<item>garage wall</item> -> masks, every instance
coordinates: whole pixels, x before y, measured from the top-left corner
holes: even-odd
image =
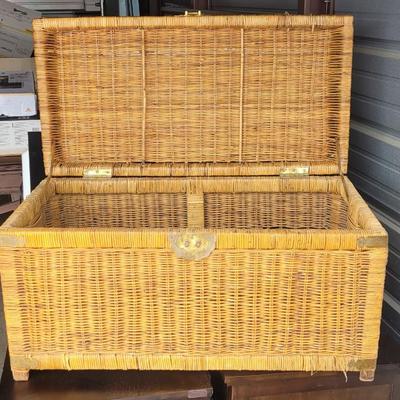
[[[400,34],[400,4],[398,0],[336,0],[337,12],[352,13],[355,18],[355,43],[353,67],[352,102],[352,114],[350,144],[349,176],[364,197],[369,203],[390,235],[390,253],[385,290],[385,301],[383,309],[384,326],[400,339]]]
[[[212,0],[211,2],[213,9],[225,9],[229,8],[234,9],[242,9],[244,8],[249,9],[255,12],[278,12],[287,11],[292,13],[296,13],[298,4],[297,0],[250,0],[246,1],[240,0]]]
[[[224,14],[229,13],[238,14],[272,14],[288,12],[292,14],[297,14],[298,0],[247,0],[249,1],[241,0],[208,0],[210,8],[214,12]],[[190,8],[193,3],[191,0],[167,0],[161,2],[162,4],[161,12],[165,14],[172,14],[181,13]]]

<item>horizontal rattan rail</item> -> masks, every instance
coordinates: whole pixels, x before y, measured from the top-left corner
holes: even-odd
[[[50,19],[48,18],[34,21],[34,26],[48,30],[73,29],[89,29],[98,28],[98,29],[110,27],[115,29],[136,27],[137,28],[147,28],[186,27],[192,28],[201,27],[207,28],[214,27],[236,27],[243,28],[260,27],[264,28],[269,27],[307,27],[310,29],[314,29],[318,27],[328,27],[351,26],[353,22],[353,17],[349,15],[325,16],[311,16],[263,15],[217,16],[205,16],[199,18],[190,16],[185,18],[179,17],[171,17],[161,18],[157,17],[137,18],[120,18],[116,17],[96,18],[80,18],[78,21],[76,18]]]

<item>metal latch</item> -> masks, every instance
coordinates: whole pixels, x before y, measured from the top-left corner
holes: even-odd
[[[281,177],[291,177],[308,176],[309,174],[309,167],[307,166],[302,166],[298,167],[286,167],[281,169],[280,174]]]
[[[110,167],[103,167],[99,168],[85,168],[83,172],[83,178],[111,178],[112,176],[112,168]]]
[[[185,232],[181,233],[177,232],[173,232],[169,234],[169,239],[172,249],[178,257],[188,260],[200,260],[207,257],[214,251],[216,244],[216,237],[211,233],[195,233]]]

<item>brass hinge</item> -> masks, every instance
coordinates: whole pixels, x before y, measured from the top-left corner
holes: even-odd
[[[202,16],[202,12],[200,10],[194,11],[190,11],[186,10],[184,16]]]
[[[98,168],[85,168],[83,172],[83,178],[111,178],[112,176],[112,168],[110,167],[102,167]]]
[[[280,174],[281,177],[295,177],[308,176],[309,174],[309,167],[307,166],[303,166],[299,167],[286,167],[281,169]]]

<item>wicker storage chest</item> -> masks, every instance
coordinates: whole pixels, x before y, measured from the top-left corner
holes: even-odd
[[[35,50],[47,178],[0,228],[0,265],[11,363],[15,379],[27,379],[29,369],[177,369],[316,370],[363,371],[363,379],[372,378],[375,368],[387,250],[387,235],[346,176],[347,164],[352,37],[352,17],[260,16],[43,19],[34,22]]]

